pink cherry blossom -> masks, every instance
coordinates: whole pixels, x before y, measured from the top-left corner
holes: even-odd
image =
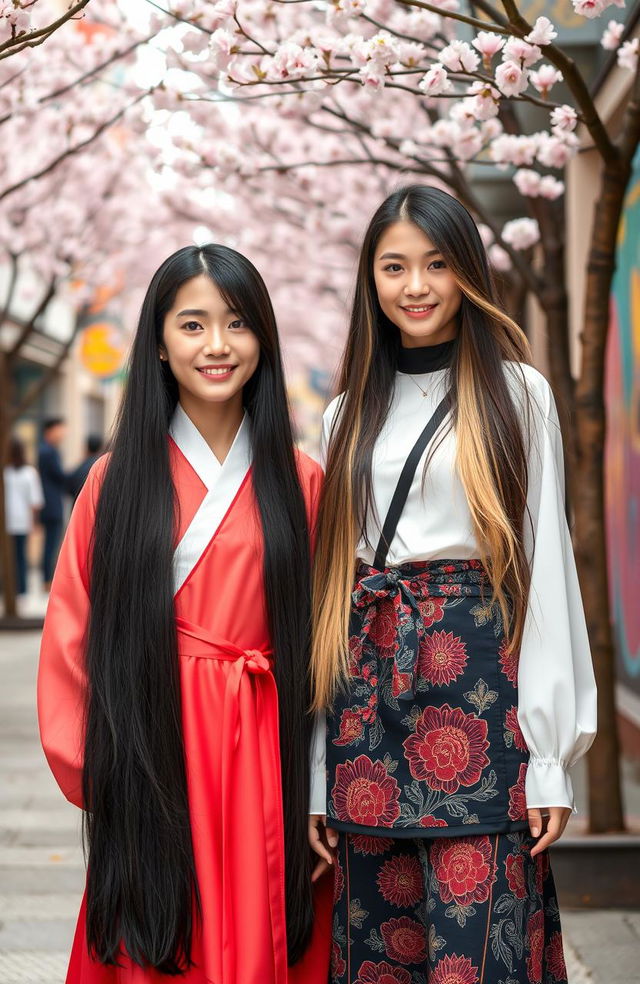
[[[538,144],[537,136],[505,134],[501,134],[492,141],[489,152],[491,160],[499,167],[505,167],[510,164],[515,166],[532,165],[535,160]]]
[[[478,35],[472,42],[473,46],[479,51],[483,58],[483,65],[488,70],[490,69],[491,59],[504,47],[505,39],[499,35],[492,32],[486,32],[482,31]]]
[[[624,24],[613,20],[610,20],[603,34],[601,41],[601,46],[607,50],[615,50],[619,46],[624,29]]]
[[[524,40],[529,43],[535,45],[544,46],[553,42],[557,36],[557,32],[552,23],[547,17],[542,16],[537,18],[533,30],[526,36]]]
[[[500,272],[507,272],[513,267],[509,255],[504,248],[499,245],[494,243],[489,247],[488,252],[489,261],[494,269]]]
[[[512,96],[520,94],[527,88],[528,82],[528,75],[527,71],[523,69],[514,61],[507,61],[500,64],[496,69],[495,78],[496,85],[505,96]]]
[[[481,121],[485,121],[497,116],[499,109],[499,105],[500,95],[499,91],[487,83],[481,82],[474,82],[469,89],[469,96],[473,98],[464,99],[465,108],[475,120]]]
[[[425,95],[436,96],[452,89],[452,84],[448,77],[446,69],[440,63],[434,63],[423,77],[419,84],[419,88]]]
[[[546,175],[541,178],[539,193],[541,197],[551,200],[555,200],[563,194],[565,189],[564,183],[551,175]]]
[[[548,64],[543,64],[538,70],[531,72],[529,78],[531,83],[537,91],[546,97],[551,88],[557,83],[563,80],[563,76],[561,72]]]
[[[513,61],[519,64],[521,67],[528,68],[537,62],[542,56],[542,50],[536,45],[532,45],[521,39],[513,36],[506,41],[502,55],[504,61]]]
[[[581,16],[591,19],[598,17],[609,4],[604,0],[572,0],[575,12]]]
[[[236,48],[238,39],[226,29],[219,28],[212,33],[209,40],[210,58],[209,63],[214,70],[223,71],[227,69],[233,53]]]
[[[540,233],[538,224],[536,220],[528,218],[520,218],[507,222],[504,226],[502,232],[502,239],[515,249],[520,251],[529,249],[539,241],[540,237]]]
[[[546,167],[555,168],[563,168],[577,153],[579,142],[575,134],[565,131],[558,131],[555,135],[543,134],[539,135],[537,155],[537,160]]]
[[[439,60],[449,71],[471,73],[476,71],[480,61],[479,57],[467,42],[458,40],[454,40],[439,52]]]
[[[622,45],[618,51],[617,58],[618,66],[635,72],[638,63],[640,39],[636,37],[632,40],[627,41]]]
[[[418,65],[425,59],[426,53],[426,49],[423,45],[409,42],[399,41],[396,46],[396,56],[399,63],[408,67],[413,67]]]
[[[541,177],[539,173],[528,169],[521,169],[516,171],[513,177],[513,181],[521,195],[528,197],[537,197],[540,192]]]
[[[574,108],[565,104],[561,106],[554,108],[551,114],[550,120],[553,127],[565,131],[570,131],[576,128],[577,121],[577,114]]]

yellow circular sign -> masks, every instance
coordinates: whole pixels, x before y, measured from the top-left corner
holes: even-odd
[[[83,366],[91,373],[100,378],[108,378],[117,374],[122,367],[126,350],[122,330],[115,324],[106,321],[93,323],[83,330],[80,346],[80,358]]]

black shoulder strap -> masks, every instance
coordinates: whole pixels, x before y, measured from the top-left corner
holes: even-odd
[[[445,417],[449,409],[450,402],[448,392],[439,404],[415,443],[404,464],[385,519],[377,548],[373,566],[378,570],[384,570],[388,551],[409,493],[412,482],[419,462],[428,444]]]

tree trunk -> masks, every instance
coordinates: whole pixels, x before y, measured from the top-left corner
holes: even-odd
[[[614,650],[610,612],[604,508],[604,455],[606,423],[603,391],[610,294],[615,264],[616,239],[630,168],[620,165],[604,168],[600,195],[595,207],[593,230],[587,270],[585,316],[582,343],[582,369],[576,388],[577,476],[575,500],[576,556],[587,621],[598,690],[598,735],[588,757],[590,830],[595,833],[624,830],[619,765],[619,742],[616,724]]]
[[[2,579],[4,602],[4,612],[6,616],[15,617],[17,613],[16,598],[15,559],[10,536],[6,528],[4,484],[4,468],[7,458],[10,426],[9,415],[8,395],[10,391],[10,383],[6,354],[0,351],[0,391],[7,396],[0,399],[0,568]]]

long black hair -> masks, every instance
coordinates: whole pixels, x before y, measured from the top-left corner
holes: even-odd
[[[253,485],[264,533],[264,580],[279,699],[286,856],[286,894],[289,961],[296,961],[309,941],[312,920],[310,862],[307,839],[309,719],[310,575],[308,523],[296,465],[275,317],[264,282],[252,264],[235,250],[219,245],[185,247],[168,258],[154,275],[144,300],[131,355],[128,380],[96,512],[90,585],[91,611],[86,650],[88,686],[84,767],[85,837],[88,851],[87,938],[91,954],[104,964],[117,964],[124,950],[135,963],[175,976],[191,966],[192,935],[200,910],[188,809],[171,565],[176,537],[177,502],[169,464],[167,432],[178,398],[177,384],[167,363],[159,359],[164,320],[181,285],[200,274],[211,278],[229,305],[250,325],[260,344],[259,364],[243,391],[243,401],[252,423]]]

